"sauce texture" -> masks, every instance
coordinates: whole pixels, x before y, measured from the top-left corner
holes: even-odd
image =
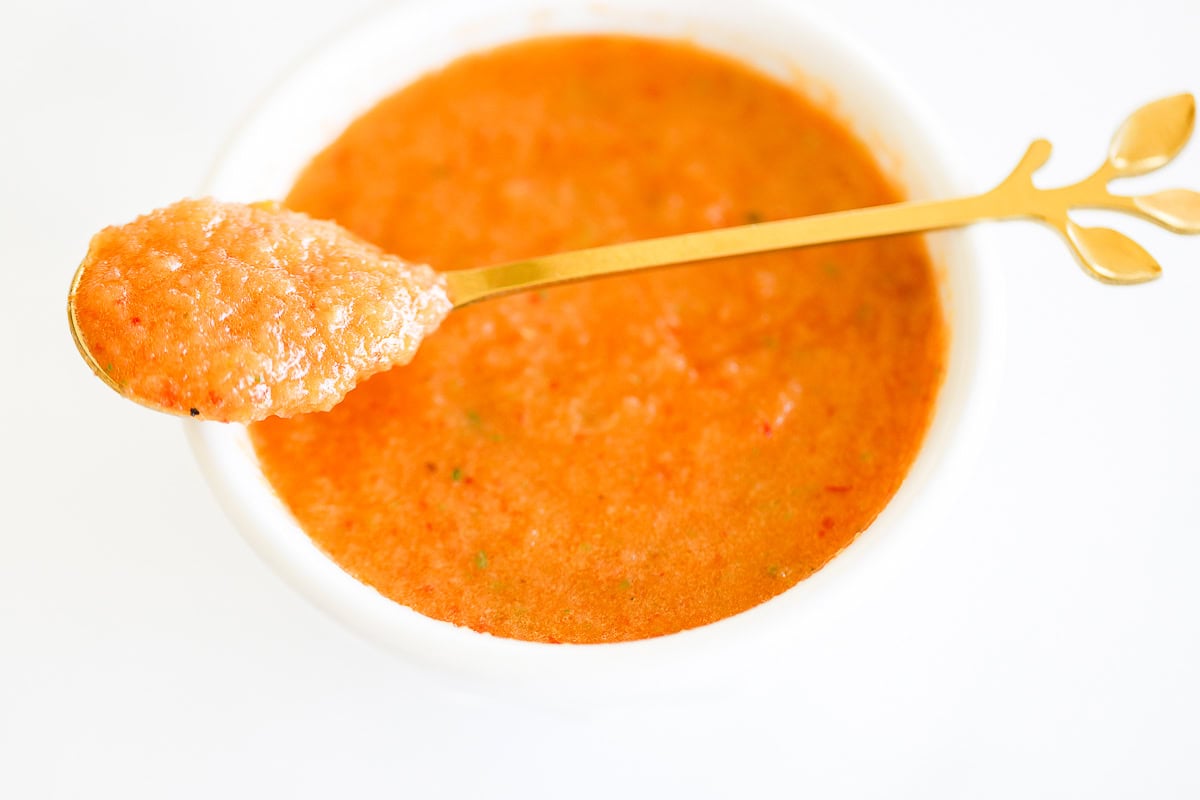
[[[942,379],[946,334],[934,270],[920,237],[895,237],[649,272],[518,295],[457,310],[408,365],[366,380],[329,413],[260,422],[250,428],[265,474],[305,530],[342,567],[383,594],[428,616],[501,636],[548,642],[606,642],[646,638],[703,625],[756,606],[816,571],[867,527],[897,490],[918,450]],[[686,44],[607,36],[533,40],[465,58],[408,86],[359,118],[303,172],[287,205],[336,222],[406,259],[455,269],[622,241],[901,200],[868,151],[842,125],[790,88],[743,66]]]
[[[421,341],[450,310],[443,279],[426,266],[409,264],[329,222],[315,220],[272,203],[248,205],[197,199],[180,201],[123,225],[106,228],[92,239],[74,295],[74,313],[80,335],[98,365],[126,397],[161,410],[211,420],[248,422],[274,415],[287,416],[332,408],[360,379],[411,359]]]

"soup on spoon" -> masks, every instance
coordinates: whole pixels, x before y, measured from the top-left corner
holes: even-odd
[[[125,397],[166,412],[226,422],[245,422],[330,409],[360,381],[376,373],[411,360],[422,339],[436,328],[451,308],[442,277],[428,266],[407,263],[335,225],[268,203],[246,205],[199,199],[185,200],[146,215],[126,225],[106,228],[94,237],[72,288],[73,329],[94,370]]]

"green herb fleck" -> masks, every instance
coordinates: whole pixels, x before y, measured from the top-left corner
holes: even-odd
[[[622,579],[618,585],[618,588],[622,591],[629,591],[632,587],[631,582],[627,579]]]
[[[114,369],[114,364],[110,362],[103,367],[105,373],[111,375]]]
[[[452,472],[451,477],[454,482],[460,482],[463,478],[463,470],[459,467],[455,467]]]
[[[746,222],[749,224],[757,224],[764,221],[763,215],[758,210],[751,210],[746,213]]]
[[[476,553],[474,557],[474,563],[477,568],[482,570],[488,568],[488,558],[486,552],[481,550]]]
[[[477,410],[472,409],[468,409],[465,414],[468,425],[473,429],[479,431],[482,436],[488,440],[494,442],[499,442],[503,439],[499,433],[486,430],[482,416]]]
[[[766,567],[766,572],[769,576],[773,578],[778,577],[780,572],[780,566],[777,564],[773,564]]]
[[[823,271],[827,277],[838,277],[841,273],[841,266],[834,262],[824,262],[822,266]]]

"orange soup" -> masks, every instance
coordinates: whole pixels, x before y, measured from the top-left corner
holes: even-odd
[[[73,313],[82,342],[105,375],[124,396],[162,411],[211,420],[248,422],[274,415],[286,416],[332,408],[362,378],[410,360],[423,338],[434,330],[451,308],[442,276],[425,266],[408,264],[332,224],[263,202],[253,206],[202,199],[181,201],[120,226],[106,228],[93,238],[73,292]]]
[[[266,475],[306,532],[344,569],[390,598],[431,617],[501,636],[545,642],[608,642],[652,637],[702,625],[759,605],[819,569],[869,525],[897,490],[920,446],[939,387],[946,354],[946,333],[934,270],[920,237],[895,238],[734,259],[521,294],[455,311],[406,366],[372,376],[330,412],[256,422],[250,432]],[[730,60],[682,43],[604,36],[535,40],[468,57],[403,89],[360,117],[304,171],[287,200],[289,207],[338,223],[404,259],[450,270],[595,245],[897,201],[902,198],[868,151],[842,124],[791,88]]]

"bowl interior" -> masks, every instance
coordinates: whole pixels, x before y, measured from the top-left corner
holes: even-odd
[[[899,492],[873,525],[825,569],[763,605],[706,627],[650,640],[608,645],[544,645],[496,638],[427,618],[389,600],[344,573],[300,530],[262,475],[244,427],[211,423],[188,423],[189,437],[210,484],[246,539],[286,580],[316,604],[361,634],[441,673],[517,690],[586,693],[590,697],[707,683],[761,656],[780,635],[799,636],[824,605],[845,601],[851,592],[869,591],[870,571],[885,567],[888,548],[904,531],[919,530],[947,497],[976,436],[979,387],[994,356],[984,356],[996,290],[985,291],[968,232],[931,235],[928,241],[938,270],[952,338],[945,381],[923,448]],[[338,38],[283,79],[237,133],[203,190],[222,199],[247,201],[284,196],[307,161],[339,135],[349,122],[405,83],[466,53],[533,36],[589,32],[609,32],[684,39],[729,55],[791,83],[842,119],[876,152],[884,167],[913,200],[962,194],[944,146],[926,123],[927,113],[866,54],[807,12],[765,0],[741,1],[610,0],[602,5],[572,0],[464,0],[451,4],[399,4]]]

